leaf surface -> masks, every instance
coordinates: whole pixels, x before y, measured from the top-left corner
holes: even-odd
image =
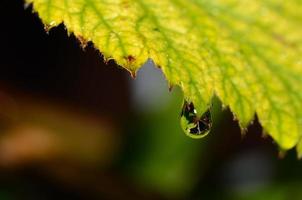
[[[113,59],[120,65],[134,74],[148,58],[152,59],[156,65],[160,66],[167,79],[171,85],[178,85],[182,88],[186,100],[194,102],[196,109],[201,113],[207,110],[213,95],[217,95],[221,100],[223,104],[229,106],[243,129],[250,123],[256,113],[265,131],[285,150],[294,147],[301,138],[302,114],[302,6],[301,0],[206,0],[36,0],[27,0],[27,4],[33,2],[34,8],[47,26],[54,26],[64,22],[68,30],[83,40],[92,42],[103,54],[106,59]]]
[[[302,141],[301,138],[297,146],[298,158],[300,158],[301,160],[302,156]]]

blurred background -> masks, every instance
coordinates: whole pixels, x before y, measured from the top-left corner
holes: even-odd
[[[195,140],[185,136],[180,127],[179,116],[182,106],[182,93],[178,87],[174,87],[171,92],[161,71],[149,59],[138,73],[136,79],[132,79],[127,71],[118,66],[112,61],[104,63],[102,56],[90,43],[84,48],[73,35],[68,36],[64,26],[60,25],[47,33],[37,15],[32,13],[31,6],[24,8],[22,0],[3,0],[1,4],[1,28],[0,33],[1,43],[0,66],[0,200],[21,199],[76,199],[157,199],[161,200],[196,199],[245,199],[302,200],[302,161],[298,160],[295,151],[281,152],[271,139],[263,134],[257,118],[243,136],[237,123],[228,109],[222,109],[220,101],[214,98],[213,115],[213,129],[205,139]]]

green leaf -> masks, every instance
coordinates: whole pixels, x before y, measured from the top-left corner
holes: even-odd
[[[194,102],[195,108],[201,113],[207,110],[213,95],[217,95],[221,100],[223,104],[229,106],[243,129],[250,123],[256,113],[265,131],[271,135],[284,150],[294,147],[301,137],[302,115],[302,61],[301,57],[302,47],[302,4],[301,0],[185,0],[27,0],[27,4],[33,2],[34,10],[38,12],[43,21],[48,27],[57,25],[63,22],[69,31],[85,41],[92,41],[96,47],[101,51],[106,59],[113,59],[119,64],[134,74],[147,59],[151,58],[162,70],[171,85],[178,85],[182,88],[186,100]]]
[[[299,157],[301,160],[302,156],[302,141],[301,138],[297,146],[298,155],[298,159]]]

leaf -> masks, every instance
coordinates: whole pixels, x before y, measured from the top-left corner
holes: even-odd
[[[302,141],[301,138],[297,146],[298,155],[298,159],[299,157],[301,160],[302,156]]]
[[[106,59],[113,59],[119,64],[134,74],[147,59],[151,58],[162,70],[171,85],[178,85],[182,88],[186,100],[194,102],[196,109],[201,113],[207,110],[213,95],[217,95],[224,105],[228,105],[240,123],[242,128],[246,128],[256,113],[265,131],[271,135],[281,148],[286,149],[294,147],[301,137],[302,115],[302,61],[301,57],[302,49],[302,5],[301,0],[210,0],[64,0],[27,0],[28,4],[33,2],[34,10],[38,12],[44,23],[51,27],[64,22],[68,30],[85,41],[92,41],[96,48],[100,49]]]

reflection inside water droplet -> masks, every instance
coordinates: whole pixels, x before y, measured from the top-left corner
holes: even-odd
[[[200,117],[194,107],[194,104],[191,102],[184,101],[184,103],[181,114],[181,124],[183,131],[184,129],[185,134],[193,138],[202,138],[206,136],[209,133],[212,126],[211,113],[209,108],[205,113],[203,113]]]

